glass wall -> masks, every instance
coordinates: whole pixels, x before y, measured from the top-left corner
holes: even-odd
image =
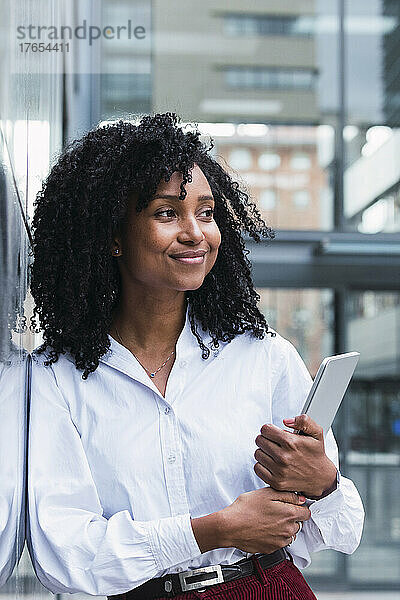
[[[0,68],[2,84],[0,90],[0,322],[0,559],[0,594],[12,597],[27,595],[47,595],[46,591],[37,583],[24,542],[25,538],[25,514],[26,440],[28,411],[27,394],[29,383],[29,367],[28,354],[37,344],[35,333],[29,329],[29,320],[32,310],[32,300],[29,293],[28,266],[31,260],[30,247],[30,223],[34,198],[48,170],[53,154],[62,147],[62,61],[60,53],[32,51],[18,35],[18,28],[34,23],[60,22],[63,11],[61,3],[49,0],[21,1],[1,0],[0,5],[0,37],[1,41]]]

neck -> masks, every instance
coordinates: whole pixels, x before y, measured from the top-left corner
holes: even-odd
[[[122,294],[120,301],[113,314],[111,333],[119,342],[118,334],[120,335],[125,345],[133,346],[139,352],[154,354],[160,352],[164,353],[172,350],[185,324],[186,308],[186,300],[183,292],[177,292],[174,298],[165,299],[148,295],[129,297]]]

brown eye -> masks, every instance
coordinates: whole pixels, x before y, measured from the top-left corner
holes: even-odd
[[[165,213],[174,213],[176,212],[172,209],[166,209],[157,213],[155,213],[155,216],[159,216],[164,214]]]

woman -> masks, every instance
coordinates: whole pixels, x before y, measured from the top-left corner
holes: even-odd
[[[92,131],[66,149],[53,168],[37,198],[33,226],[35,255],[31,287],[45,342],[32,353],[31,413],[29,447],[29,546],[36,573],[43,584],[54,593],[73,592],[133,598],[166,598],[189,599],[210,596],[254,598],[315,598],[298,569],[310,564],[310,552],[330,547],[351,554],[360,542],[363,518],[362,503],[352,481],[338,475],[337,446],[330,430],[325,447],[319,425],[302,417],[286,424],[289,428],[304,429],[305,437],[282,430],[283,418],[297,416],[313,381],[293,345],[268,326],[259,310],[241,233],[247,231],[254,240],[274,236],[249,198],[209,154],[197,131],[184,131],[173,112],[143,117],[138,125],[121,121]]]

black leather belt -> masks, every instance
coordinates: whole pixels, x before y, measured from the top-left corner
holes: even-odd
[[[187,591],[194,590],[201,591],[208,586],[237,579],[251,575],[255,572],[255,566],[251,558],[245,558],[230,565],[213,565],[183,572],[174,574],[168,574],[162,577],[152,579],[126,593],[126,600],[151,600],[165,597],[172,598],[177,595]],[[265,570],[291,557],[287,555],[284,549],[280,549],[270,554],[256,554],[260,567]]]

